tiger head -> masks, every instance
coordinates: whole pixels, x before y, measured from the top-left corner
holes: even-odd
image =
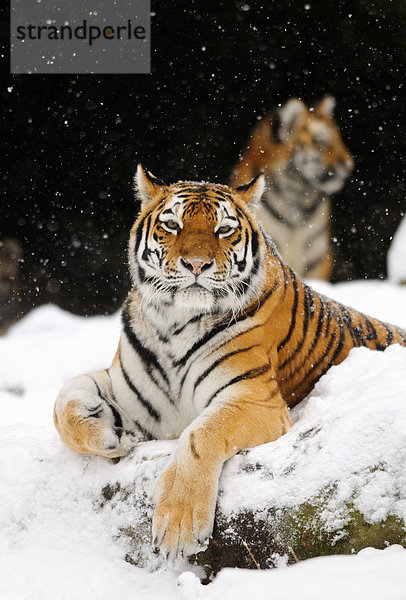
[[[333,118],[333,112],[335,105],[334,97],[327,96],[313,109],[308,109],[304,103],[298,99],[292,98],[278,110],[273,117],[271,125],[272,129],[271,136],[277,146],[273,150],[274,156],[278,156],[289,171],[289,175],[303,180],[312,188],[327,194],[339,191],[354,168],[354,161],[352,156],[343,141],[338,127]],[[280,168],[281,162],[277,160],[274,164]]]
[[[131,231],[129,245],[129,265],[133,282],[146,304],[167,305],[183,310],[213,313],[235,311],[247,304],[258,291],[262,278],[265,247],[264,239],[247,208],[248,203],[259,201],[264,189],[264,179],[261,174],[246,185],[234,189],[224,185],[181,181],[167,186],[138,165],[135,181],[136,191],[142,204],[142,210]]]

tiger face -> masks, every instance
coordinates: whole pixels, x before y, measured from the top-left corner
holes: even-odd
[[[339,191],[354,168],[354,160],[344,143],[338,128],[333,118],[333,110],[336,102],[331,96],[327,96],[313,109],[308,109],[303,102],[297,99],[292,99],[279,109],[277,117],[273,122],[273,129],[282,146],[280,154],[289,165],[289,175],[297,179],[302,179],[312,188],[327,194]]]
[[[257,291],[261,277],[260,265],[263,260],[263,241],[257,227],[246,208],[247,203],[260,199],[264,188],[263,177],[259,176],[246,186],[234,189],[222,185],[199,183],[181,182],[168,186],[161,183],[139,165],[136,178],[136,189],[144,207],[131,232],[129,246],[129,260],[131,276],[144,301],[160,306],[170,305],[181,310],[213,313],[236,310],[248,302]]]

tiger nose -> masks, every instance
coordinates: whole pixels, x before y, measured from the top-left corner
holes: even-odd
[[[213,260],[209,261],[198,259],[187,259],[181,258],[181,262],[183,266],[192,272],[193,274],[198,275],[204,270],[208,268],[213,264]]]

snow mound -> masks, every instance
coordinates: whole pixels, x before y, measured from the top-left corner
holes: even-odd
[[[259,600],[312,600],[326,598],[333,600],[401,600],[405,597],[406,581],[406,550],[400,546],[396,545],[381,551],[369,548],[363,550],[355,556],[338,556],[313,558],[288,568],[276,569],[268,571],[250,571],[235,569],[224,569],[210,586],[202,586],[194,573],[185,572],[179,578],[182,600],[245,600],[250,597]]]
[[[387,260],[388,276],[390,281],[397,284],[406,282],[406,216],[401,222],[395,234],[388,252]]]
[[[353,349],[342,364],[331,368],[318,383],[308,399],[293,411],[296,422],[290,431],[277,441],[251,449],[248,453],[236,456],[225,466],[221,480],[222,492],[220,507],[225,514],[247,510],[262,510],[270,506],[293,508],[321,495],[326,495],[323,519],[328,529],[335,530],[342,519],[340,508],[351,502],[369,522],[378,522],[393,514],[406,522],[406,349],[396,344],[382,352],[374,352],[365,348]]]
[[[0,597],[4,600],[109,599],[123,596],[159,600],[226,597],[243,598],[251,591],[259,599],[275,589],[275,598],[349,598],[343,580],[347,577],[354,590],[363,589],[369,592],[355,596],[390,600],[403,597],[406,551],[396,547],[349,557],[331,557],[303,562],[297,566],[266,573],[224,570],[212,584],[204,588],[189,574],[184,574],[177,586],[179,571],[191,570],[189,565],[165,566],[150,546],[151,490],[158,473],[162,470],[177,442],[151,442],[138,446],[132,455],[115,465],[99,457],[77,456],[62,445],[52,423],[53,402],[63,381],[75,374],[107,366],[114,354],[120,331],[119,316],[83,318],[73,316],[53,306],[44,306],[31,313],[0,339],[0,398],[2,413],[0,428],[0,532]],[[347,516],[341,507],[349,502],[372,523],[389,517],[406,518],[405,494],[406,404],[406,350],[395,345],[381,354],[362,349],[354,350],[343,364],[330,370],[317,385],[307,402],[294,411],[295,424],[289,433],[273,443],[246,451],[230,460],[224,468],[220,484],[219,512],[240,515],[242,510],[254,510],[258,515],[273,506],[289,510],[312,498],[323,495],[323,509],[320,519],[332,530],[345,526]],[[375,283],[380,292],[372,295],[369,283],[356,282],[335,287],[324,285],[322,291],[350,304],[349,297],[357,299],[359,307],[405,326],[406,289]],[[128,550],[132,535],[139,547],[138,554]],[[128,563],[136,556],[139,567]],[[373,574],[367,582],[367,564]],[[326,587],[334,579],[334,590]]]

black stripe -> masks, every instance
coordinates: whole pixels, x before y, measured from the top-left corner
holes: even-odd
[[[370,320],[367,316],[360,313],[360,315],[363,319],[367,329],[368,334],[367,332],[366,338],[369,340],[376,340],[377,338],[377,333],[375,328]]]
[[[319,340],[324,322],[325,305],[319,297],[321,303],[318,322],[315,336],[311,347],[306,355],[299,365],[296,366],[293,372],[290,373],[291,377],[297,374],[303,367],[307,362],[309,357],[315,348]]]
[[[238,267],[238,271],[241,273],[245,269],[247,262],[247,258],[249,242],[250,238],[248,232],[248,230],[245,230],[245,234],[244,251],[243,257],[240,261],[236,260],[236,264]]]
[[[327,324],[326,329],[324,333],[324,337],[327,337],[329,333],[330,327],[332,320],[332,315],[331,302],[327,301],[325,301],[325,305],[327,316]]]
[[[235,207],[237,214],[238,218],[239,216],[240,221],[243,221],[247,219],[247,215],[237,206],[235,206]],[[250,227],[252,227],[251,223],[250,222]]]
[[[140,424],[138,420],[133,419],[135,425],[140,431],[144,438],[146,438],[147,441],[152,441],[150,440],[156,439],[151,433]]]
[[[340,338],[338,344],[334,353],[331,360],[330,366],[334,364],[342,349],[344,343],[345,337],[343,328],[340,323],[339,325],[340,333]]]
[[[138,422],[137,420],[133,419],[134,423],[138,428],[143,436],[148,440],[155,439],[153,435]],[[113,412],[114,418],[118,417],[117,422],[115,420],[115,425],[118,427],[122,427],[122,423],[121,416],[111,403],[107,399],[106,401]],[[107,368],[106,372],[110,380],[111,392],[114,402],[118,403],[117,402],[112,387],[112,382],[110,373]]]
[[[295,327],[296,323],[297,305],[298,307],[299,292],[296,277],[292,269],[289,268],[290,273],[292,282],[294,289],[294,300],[291,313],[291,321],[289,329],[287,334],[280,344],[278,346],[278,352],[287,344],[291,337]]]
[[[97,382],[93,377],[94,376],[89,375],[96,387],[98,395],[99,396],[101,400],[105,401],[111,410],[114,418],[114,426],[120,428],[122,428],[123,425],[121,416],[117,409],[102,395],[101,390]]]
[[[393,340],[393,333],[390,327],[386,324],[384,324],[387,333],[386,338],[386,346],[390,346],[392,344]]]
[[[193,317],[183,325],[179,327],[172,332],[172,335],[176,336],[183,332],[185,328],[189,325],[197,322],[201,320],[204,315],[203,313]],[[167,338],[166,341],[168,341]]]
[[[239,337],[246,334],[251,332],[256,329],[263,326],[263,324],[259,324],[240,332],[236,335],[232,337],[233,342]],[[185,372],[180,383],[180,389],[182,389],[186,378],[191,368],[193,363],[192,363]],[[223,341],[219,346],[214,349],[213,348],[213,352],[217,352],[219,350],[224,346],[229,343],[230,339],[226,339],[228,340]]]
[[[144,224],[147,219],[149,215],[147,215],[147,216],[143,218],[141,222],[140,222],[136,231],[135,242],[134,248],[135,256],[136,258],[139,247],[140,246],[142,237]]]
[[[205,334],[201,339],[194,343],[192,347],[180,358],[174,363],[174,367],[180,367],[184,365],[195,352],[219,333],[228,328],[229,322],[228,320],[221,323],[210,331]],[[235,322],[238,323],[255,314],[273,293],[279,285],[278,281],[275,281],[273,287],[268,290],[267,293],[262,296],[259,301],[255,303],[251,310],[247,311],[236,317]]]
[[[128,303],[126,303],[123,308],[122,315],[122,321],[125,334],[129,342],[142,361],[145,370],[152,378],[151,371],[152,367],[158,371],[167,385],[169,385],[169,379],[167,374],[158,361],[157,356],[140,342],[131,326],[130,320]],[[153,378],[155,383],[160,387],[158,382]]]
[[[184,356],[177,360],[173,365],[178,368],[184,365],[193,354],[206,343],[208,342],[219,333],[225,330],[229,324],[229,320],[223,322],[209,332],[199,340],[186,352]],[[240,322],[254,315],[272,295],[279,286],[278,280],[275,280],[274,284],[258,301],[254,303],[251,309],[246,311],[235,318],[235,323]]]
[[[88,375],[91,379],[95,385],[97,390],[98,395],[102,401],[103,399],[104,401],[104,397],[102,395],[101,390],[97,382],[92,375]]]
[[[192,186],[187,184],[183,185],[184,184],[180,185],[179,186],[182,191],[181,194],[187,193],[187,196],[191,195],[192,197],[196,195],[198,195],[203,191],[200,186],[196,186],[192,187]],[[176,193],[177,197],[181,195]]]
[[[195,352],[219,333],[228,327],[229,321],[225,321],[215,328],[214,328],[199,340],[186,352],[184,356],[177,360],[173,365],[178,368],[184,365]],[[253,316],[273,294],[279,286],[279,281],[276,279],[273,285],[258,301],[254,303],[251,309],[245,311],[235,318],[235,322],[239,322],[244,320],[249,317]]]
[[[142,283],[145,281],[146,277],[145,271],[138,263],[138,278],[141,283]]]
[[[151,226],[151,222],[152,218],[150,213],[147,218],[147,221],[145,233],[145,238],[144,249],[142,255],[142,259],[146,262],[149,255],[148,242],[148,237]]]
[[[200,456],[196,448],[194,438],[194,434],[195,433],[191,432],[189,441],[190,443],[190,447],[192,454],[196,460],[200,460]]]
[[[357,339],[357,335],[352,325],[352,321],[351,316],[348,311],[342,304],[336,303],[336,307],[340,313],[340,320],[337,320],[337,322],[342,322],[346,328],[346,329],[350,336],[353,344],[356,347],[360,345]]]
[[[238,321],[242,320],[246,317],[249,317],[255,314],[265,303],[273,294],[279,286],[279,281],[276,279],[272,287],[268,289],[268,290],[250,310],[245,312],[241,317],[237,319]]]
[[[231,245],[236,245],[241,242],[242,237],[241,239],[241,234],[240,230],[238,230],[238,234],[237,238],[231,241]]]
[[[320,336],[322,327],[324,321],[324,317],[325,307],[323,302],[321,302],[320,307],[319,317],[315,336],[314,345],[318,340]]]
[[[331,336],[328,344],[325,350],[322,355],[315,364],[313,364],[311,368],[301,380],[294,388],[292,394],[300,387],[304,384],[309,387],[313,387],[316,381],[329,369],[332,364],[332,360],[324,367],[322,372],[316,374],[316,377],[313,378],[311,384],[307,384],[306,380],[320,365],[325,359],[328,355],[334,343],[336,336],[335,331]]]
[[[234,189],[237,191],[243,192],[251,188],[262,174],[263,173],[258,173],[251,181],[245,184],[241,185]]]
[[[344,305],[337,304],[337,305],[341,312],[343,316],[343,322],[347,329],[350,335],[352,340],[355,347],[363,346],[367,345],[365,340],[363,336],[362,326],[358,325],[353,325],[351,315],[348,309]]]
[[[228,321],[222,323],[205,334],[201,339],[194,343],[190,349],[179,359],[174,363],[174,367],[180,367],[184,365],[188,360],[195,352],[219,333],[226,329],[228,325]]]
[[[230,352],[219,358],[210,365],[196,380],[194,386],[194,392],[200,383],[220,364],[224,361],[233,356],[251,350],[251,349],[259,346],[259,344],[255,344],[247,348],[243,348]],[[234,342],[234,337],[233,340]]]
[[[237,283],[238,290],[240,295],[249,291],[252,291],[251,284],[252,280],[257,273],[259,268],[259,258],[257,255],[254,259],[251,270],[250,269],[249,274],[239,281]]]
[[[159,414],[152,406],[149,401],[145,399],[139,391],[131,380],[122,363],[121,357],[119,354],[119,362],[122,373],[125,380],[128,386],[133,392],[137,397],[140,402],[148,412],[155,420],[159,422],[161,420],[161,416]]]
[[[302,337],[300,341],[293,352],[291,350],[289,357],[281,364],[279,368],[282,369],[294,359],[300,351],[305,343],[308,330],[310,306],[308,289],[304,288],[304,303],[303,312],[304,312]]]
[[[251,249],[252,255],[254,257],[255,257],[258,251],[259,245],[259,237],[256,231],[252,229]]]
[[[290,229],[294,229],[296,226],[286,219],[282,214],[278,213],[270,203],[268,203],[268,197],[264,195],[262,198],[262,206],[264,206],[266,210],[270,213],[273,218],[285,225]]]
[[[227,383],[220,387],[210,398],[206,404],[206,408],[218,394],[228,387],[243,380],[256,378],[267,372],[272,368],[269,362],[261,367],[258,367],[250,370],[237,376],[232,379]]]

